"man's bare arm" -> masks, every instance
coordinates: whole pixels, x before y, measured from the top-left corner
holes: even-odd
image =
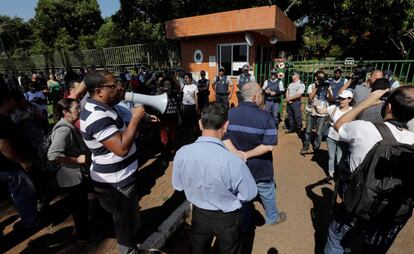
[[[122,132],[118,132],[110,138],[101,143],[109,150],[119,156],[123,156],[127,155],[134,142],[140,120],[145,116],[145,109],[141,106],[133,109],[131,120],[127,128]]]

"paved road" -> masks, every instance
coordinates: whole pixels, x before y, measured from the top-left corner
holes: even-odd
[[[277,197],[279,209],[288,213],[288,218],[285,223],[275,226],[266,226],[260,225],[256,228],[253,249],[253,253],[277,253],[281,254],[286,253],[319,253],[323,247],[326,230],[329,220],[329,204],[332,193],[332,185],[317,183],[325,177],[323,169],[326,165],[327,155],[325,146],[319,156],[309,155],[303,156],[298,153],[302,145],[294,134],[287,135],[281,134],[279,138],[279,144],[274,152],[274,159],[277,187]],[[70,228],[73,224],[71,217],[66,216],[57,221],[56,225],[51,225],[32,236],[16,244],[5,253],[35,253],[34,250],[40,250],[45,253],[117,253],[116,243],[112,235],[104,235],[105,239],[88,245],[73,244],[70,240]],[[160,164],[156,161],[150,160],[143,167],[148,173],[144,174],[150,179],[154,177],[155,181],[149,181],[147,192],[140,202],[142,213],[145,218],[154,213],[165,211],[174,207],[168,199],[174,194],[170,181],[171,177],[171,164],[164,170],[159,170]],[[407,254],[414,253],[414,219],[411,219],[396,240],[389,253]],[[1,211],[0,220],[0,230],[3,230],[3,235],[10,236],[12,225],[16,220],[13,209],[6,205],[0,206]],[[185,243],[181,242],[174,253],[184,253]],[[259,212],[263,214],[262,206],[256,201],[255,206]],[[145,219],[144,223],[151,224],[152,219]]]

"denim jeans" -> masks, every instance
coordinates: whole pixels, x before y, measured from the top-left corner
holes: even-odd
[[[287,105],[287,111],[289,119],[289,129],[292,130],[301,129],[302,127],[302,119],[301,104],[301,100],[299,99]]]
[[[339,142],[335,140],[328,137],[327,136],[326,142],[327,142],[329,158],[328,165],[328,171],[330,176],[333,176],[336,166],[340,161],[342,157],[343,152],[342,147]]]
[[[350,223],[344,223],[337,219],[334,219],[329,226],[327,240],[324,249],[325,254],[361,253],[366,253],[385,254],[391,246],[399,232],[403,228],[407,221],[405,220],[387,227],[374,223],[375,228],[366,225],[364,226],[354,226]]]
[[[279,212],[276,205],[276,190],[274,180],[263,182],[258,182],[257,185],[257,190],[260,197],[265,210],[265,220],[266,224],[274,224],[279,218]]]
[[[265,110],[269,112],[273,117],[275,121],[276,125],[276,127],[278,127],[279,121],[279,102],[269,101],[271,100],[266,100],[265,103]]]
[[[121,254],[125,254],[138,253],[137,247],[139,226],[140,226],[140,217],[138,209],[138,198],[137,189],[134,182],[129,185],[118,189],[112,188],[104,189],[95,187],[96,194],[101,205],[105,210],[112,214],[118,246]]]
[[[311,134],[313,129],[316,128],[316,136],[313,143],[313,147],[316,149],[319,149],[322,139],[322,130],[326,122],[327,117],[316,116],[312,116],[308,114],[307,116],[306,123],[306,128],[303,143],[304,147],[309,147],[309,145],[311,141]]]
[[[40,222],[36,204],[37,200],[35,188],[31,180],[28,175],[24,172],[18,169],[13,169],[9,170],[0,170],[0,183],[6,183],[9,190],[17,211],[21,219],[24,226],[30,228],[35,227],[40,225]]]
[[[333,220],[330,224],[329,226],[327,240],[325,244],[324,250],[324,254],[344,254],[344,249],[342,245],[341,246],[341,241],[345,234],[349,231],[350,228],[351,227],[345,224],[341,225],[337,220]]]

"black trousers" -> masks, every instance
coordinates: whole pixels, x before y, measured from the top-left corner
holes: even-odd
[[[241,215],[239,210],[237,211],[226,213],[219,211],[210,211],[198,208],[193,205],[192,218],[192,230],[191,234],[192,244],[192,253],[202,254],[211,252],[211,244],[214,236],[217,236],[218,252],[221,254],[237,254],[242,253],[241,243],[240,224]]]
[[[88,221],[88,207],[89,203],[87,189],[83,183],[77,185],[69,187],[61,188],[68,194],[67,198],[69,203],[73,218],[75,227],[77,234],[80,239],[85,239],[89,236]]]
[[[128,253],[134,250],[138,241],[138,234],[140,223],[140,218],[138,208],[138,194],[135,182],[125,187],[117,189],[113,188],[99,188],[95,187],[96,194],[102,207],[107,211],[112,214],[116,237],[120,248],[121,253]]]

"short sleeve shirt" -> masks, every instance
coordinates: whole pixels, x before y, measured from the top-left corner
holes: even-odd
[[[88,97],[85,107],[81,112],[80,128],[82,137],[92,154],[91,177],[95,186],[100,187],[123,187],[135,181],[135,172],[138,167],[136,148],[134,143],[126,156],[119,156],[107,149],[102,142],[112,137],[117,133],[125,130],[125,125],[117,111],[110,107]]]
[[[299,94],[303,94],[305,90],[305,86],[303,82],[299,81],[300,82],[294,82],[290,83],[287,89],[289,93],[290,96],[295,96]]]
[[[277,145],[277,131],[274,119],[272,117],[269,112],[262,110],[254,103],[245,101],[239,104],[239,106],[230,110],[228,119],[229,121],[229,125],[227,129],[227,133],[224,139],[230,139],[237,149],[243,151],[248,151],[260,145]],[[262,155],[248,159],[247,164],[256,182],[272,180],[274,176],[273,167],[273,161],[272,152],[268,152]]]
[[[183,99],[182,104],[187,105],[195,105],[196,103],[196,95],[198,92],[198,90],[197,85],[193,84],[189,84],[191,85],[184,85],[183,90],[182,88],[183,94]]]
[[[347,123],[341,126],[338,132],[340,137],[340,141],[343,141],[349,143],[350,153],[350,170],[353,171],[359,166],[367,154],[371,149],[374,145],[382,139],[381,135],[373,123],[360,120]],[[390,123],[385,122],[398,142],[408,144],[414,144],[414,133],[404,129],[400,130]]]

